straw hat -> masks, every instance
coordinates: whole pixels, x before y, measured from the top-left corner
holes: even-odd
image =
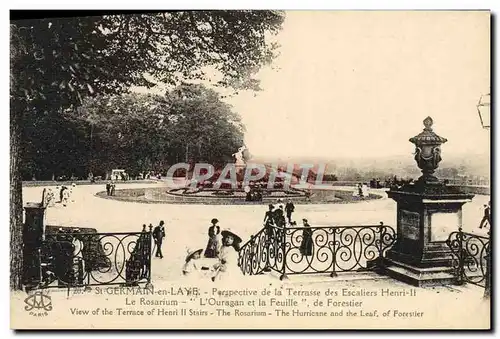
[[[234,238],[234,242],[237,243],[241,243],[242,241],[243,240],[230,229],[226,229],[222,231],[221,232],[222,237],[231,236]]]
[[[185,260],[187,263],[192,257],[193,256],[198,253],[201,254],[203,252],[203,248],[201,248],[193,251],[188,249],[187,252],[188,253]]]

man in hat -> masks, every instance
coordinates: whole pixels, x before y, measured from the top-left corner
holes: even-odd
[[[157,249],[155,257],[158,257],[163,258],[163,255],[161,249],[162,243],[165,236],[164,220],[161,220],[158,226],[155,227],[153,231],[153,238],[155,242]]]
[[[289,224],[292,224],[292,220],[291,218],[294,211],[295,206],[294,205],[291,199],[288,199],[288,200],[285,207],[286,214]]]
[[[221,280],[229,280],[233,277],[241,274],[240,270],[238,266],[238,260],[239,258],[238,253],[242,240],[239,236],[229,229],[221,231],[223,245],[218,256],[219,262],[214,265],[215,274],[212,278],[212,281]]]
[[[490,225],[491,226],[490,218],[491,212],[491,205],[489,200],[488,205],[484,205],[484,214],[479,227],[481,229],[486,226],[486,224]]]

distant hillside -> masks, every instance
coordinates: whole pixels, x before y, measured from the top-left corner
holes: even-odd
[[[326,164],[326,174],[336,174],[340,180],[364,180],[372,178],[383,178],[394,175],[405,178],[415,178],[422,175],[414,160],[412,154],[402,156],[364,158],[339,158],[333,159],[325,157],[275,157],[277,158],[253,156],[252,162],[285,164],[289,163],[298,164]],[[488,155],[471,155],[461,156],[444,154],[443,159],[436,174],[442,177],[449,177],[451,172],[461,176],[481,177],[486,179],[490,179],[490,159]]]

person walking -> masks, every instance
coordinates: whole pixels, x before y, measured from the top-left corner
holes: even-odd
[[[163,256],[161,249],[162,244],[164,237],[165,239],[165,233],[164,222],[165,221],[161,220],[158,226],[155,227],[153,231],[153,239],[154,239],[157,250],[156,251],[155,257],[159,257],[162,260]]]
[[[288,222],[291,226],[292,223],[292,219],[291,218],[294,211],[295,206],[294,205],[291,199],[288,199],[287,204],[286,202],[285,210],[288,221]]]
[[[111,194],[111,184],[109,180],[106,184],[106,188],[107,196],[110,196]]]
[[[491,203],[489,200],[488,205],[484,205],[484,214],[479,227],[481,229],[487,225],[491,226],[491,221],[490,215],[491,217]]]

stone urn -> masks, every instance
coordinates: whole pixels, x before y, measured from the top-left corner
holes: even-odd
[[[447,139],[437,135],[432,129],[433,121],[431,117],[427,117],[423,122],[425,127],[421,133],[414,137],[408,140],[414,144],[415,144],[415,156],[414,158],[423,175],[418,180],[418,182],[425,183],[435,183],[439,181],[433,174],[438,167],[441,160],[441,145],[448,141]]]

